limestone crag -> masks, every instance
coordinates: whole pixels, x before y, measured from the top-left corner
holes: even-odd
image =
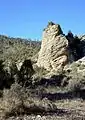
[[[55,24],[51,22],[51,23],[48,24],[47,29],[46,27],[43,33],[43,36],[42,41],[41,48],[40,50],[38,59],[37,64],[39,67],[43,67],[49,71],[54,69],[55,70],[56,70],[66,65],[64,64],[67,64],[68,58],[68,49],[67,51],[68,42],[65,36],[64,36],[60,26],[61,25]]]

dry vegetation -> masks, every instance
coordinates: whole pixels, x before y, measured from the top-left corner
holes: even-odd
[[[57,73],[49,78],[47,78],[48,72],[43,68],[39,68],[35,65],[36,59],[36,55],[34,54],[37,54],[40,48],[40,43],[38,42],[32,42],[31,40],[31,44],[30,46],[29,41],[24,41],[20,39],[16,40],[13,38],[9,38],[5,36],[0,36],[2,41],[0,45],[4,47],[1,47],[1,51],[0,55],[2,59],[3,57],[4,62],[0,60],[0,87],[1,85],[0,89],[0,120],[85,120],[85,76],[80,73],[80,75],[77,71],[77,68],[83,69],[84,66],[82,66],[78,64],[73,63],[71,69],[65,70],[59,73]],[[29,59],[30,57],[33,61],[28,66],[24,65],[25,61],[23,62],[20,70],[16,69],[15,64],[11,64],[11,69],[10,74],[5,68],[5,63],[9,60],[13,60],[16,64],[16,61],[24,59]]]
[[[32,58],[32,56],[35,56],[38,52],[40,48],[40,44],[42,44],[38,41],[32,41],[31,39],[25,40],[27,39],[15,38],[9,37],[1,35],[0,36],[0,59],[2,59],[6,61],[11,60],[15,62],[19,61],[17,60],[22,60],[30,58]]]

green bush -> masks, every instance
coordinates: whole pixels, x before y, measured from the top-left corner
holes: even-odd
[[[6,88],[10,88],[11,85],[14,81],[11,76],[5,68],[4,62],[2,61],[0,61],[0,89]]]
[[[77,70],[78,68],[74,69],[72,69],[72,71],[67,75],[68,79],[68,86],[67,84],[68,90],[73,91],[78,91],[84,88],[85,86],[85,76],[83,76],[83,74],[78,72]]]
[[[78,61],[79,62],[75,62],[68,66],[67,67],[66,71],[65,69],[65,74],[67,77],[67,84],[68,82],[67,86],[68,90],[73,91],[78,91],[82,89],[84,89],[85,85],[85,74],[84,73],[85,69],[85,65]]]
[[[69,80],[68,86],[68,90],[76,92],[79,91],[85,87],[85,80],[80,78],[81,77],[76,76],[76,78],[73,78]]]
[[[38,67],[37,65],[34,65],[34,69],[35,73],[32,78],[33,84],[36,82],[40,81],[48,72],[46,69]]]
[[[32,84],[32,76],[35,72],[33,68],[32,63],[30,59],[26,60],[23,61],[25,62],[23,62],[21,67],[19,71],[19,79],[18,83],[21,83],[23,87],[24,85],[27,86],[28,86]]]

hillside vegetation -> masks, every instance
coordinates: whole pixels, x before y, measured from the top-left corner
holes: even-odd
[[[5,60],[11,60],[17,62],[18,60],[22,60],[32,58],[32,56],[36,55],[38,52],[39,51],[41,42],[37,41],[34,41],[30,39],[26,40],[27,39],[15,38],[9,37],[2,35],[0,35],[0,59]]]

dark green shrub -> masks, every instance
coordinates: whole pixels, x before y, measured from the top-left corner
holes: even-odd
[[[49,23],[48,21],[48,26],[51,25],[55,25],[51,20]]]
[[[3,60],[0,60],[0,71],[1,73],[4,69],[4,67]]]
[[[31,60],[29,59],[30,60],[25,60],[23,63],[19,72],[19,83],[21,83],[23,85],[30,86],[28,85],[32,84],[32,76],[34,73],[34,69],[33,69]]]
[[[11,79],[10,75],[4,68],[5,66],[2,60],[0,62],[0,89],[7,88],[11,87],[10,86],[13,82]]]
[[[71,51],[71,52],[73,55],[75,59],[75,61],[81,58],[82,56],[82,51],[80,39],[76,36],[74,37],[72,32],[70,30],[67,35],[66,36],[66,37],[68,41],[69,48]]]

